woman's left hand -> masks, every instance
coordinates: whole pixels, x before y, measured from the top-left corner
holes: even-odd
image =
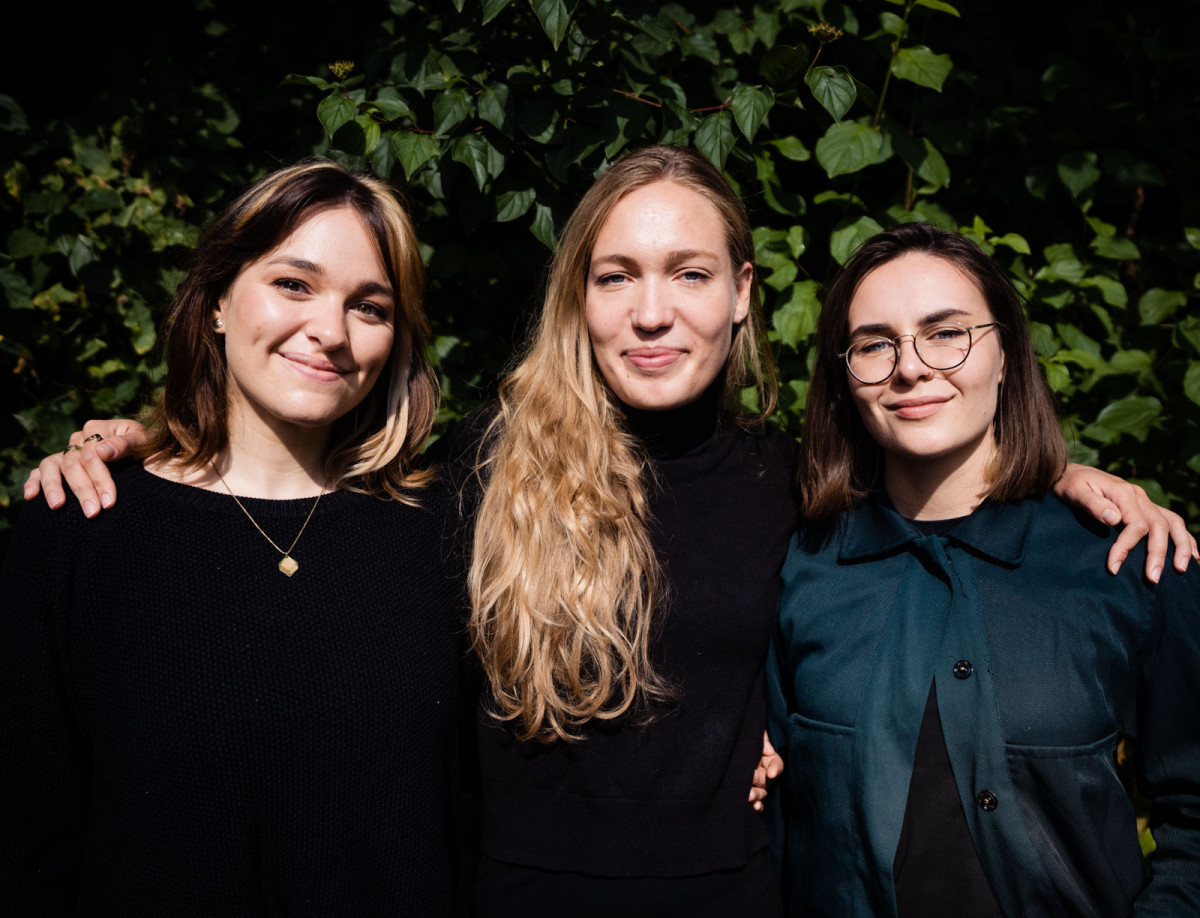
[[[767,795],[769,785],[783,772],[784,764],[782,759],[775,750],[764,730],[762,756],[753,776],[752,786],[749,796],[749,801],[755,810],[761,812],[764,807],[763,801]]]
[[[1133,547],[1147,537],[1145,575],[1151,582],[1158,583],[1166,560],[1169,540],[1174,543],[1173,564],[1177,571],[1186,571],[1190,557],[1200,561],[1196,539],[1189,533],[1181,516],[1154,503],[1142,488],[1101,470],[1072,463],[1054,487],[1056,494],[1065,501],[1085,509],[1097,519],[1109,525],[1125,524],[1108,554],[1108,569],[1115,574]]]

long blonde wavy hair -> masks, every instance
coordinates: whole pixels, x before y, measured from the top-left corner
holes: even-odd
[[[509,724],[520,739],[578,740],[587,721],[622,719],[649,721],[653,704],[673,698],[672,688],[652,665],[649,645],[666,584],[651,539],[647,455],[626,429],[614,396],[594,362],[585,316],[586,282],[594,243],[615,205],[631,191],[659,182],[674,182],[703,196],[714,206],[723,223],[733,267],[755,262],[753,241],[746,209],[719,170],[697,152],[659,145],[634,152],[605,171],[585,195],[564,228],[551,268],[542,313],[519,363],[500,384],[499,409],[486,429],[475,468],[484,490],[476,517],[469,581],[472,642],[490,685],[493,716]],[[735,328],[723,378],[724,412],[738,417],[741,389],[752,384],[758,391],[760,421],[774,409],[777,387],[756,284],[751,283],[750,312]]]

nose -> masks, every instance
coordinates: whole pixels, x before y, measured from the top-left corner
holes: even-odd
[[[340,298],[329,296],[317,299],[311,305],[306,327],[306,335],[318,344],[325,352],[333,352],[348,345],[347,315],[345,305]]]
[[[632,320],[635,327],[644,331],[651,332],[670,327],[674,319],[674,310],[670,292],[666,285],[652,278],[646,278],[639,288],[639,295],[633,309]]]
[[[911,384],[930,375],[932,371],[918,356],[913,335],[902,335],[894,339],[897,350],[897,362],[894,377]]]

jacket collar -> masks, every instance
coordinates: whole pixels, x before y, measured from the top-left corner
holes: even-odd
[[[948,539],[1000,563],[1018,567],[1023,561],[1029,535],[1041,501],[1025,500],[1017,502],[994,503],[986,501],[947,535]],[[925,537],[907,520],[901,517],[884,494],[876,494],[864,505],[847,513],[838,559],[849,561],[889,552]]]

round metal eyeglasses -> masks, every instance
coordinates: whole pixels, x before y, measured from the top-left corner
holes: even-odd
[[[917,357],[932,370],[952,370],[965,362],[971,350],[973,331],[998,326],[996,322],[967,326],[952,321],[932,324],[922,328],[915,334],[900,335],[893,338],[878,336],[865,337],[854,341],[846,351],[838,356],[845,359],[849,372],[861,383],[869,385],[879,384],[888,380],[894,372],[899,358],[901,340],[911,337]]]

